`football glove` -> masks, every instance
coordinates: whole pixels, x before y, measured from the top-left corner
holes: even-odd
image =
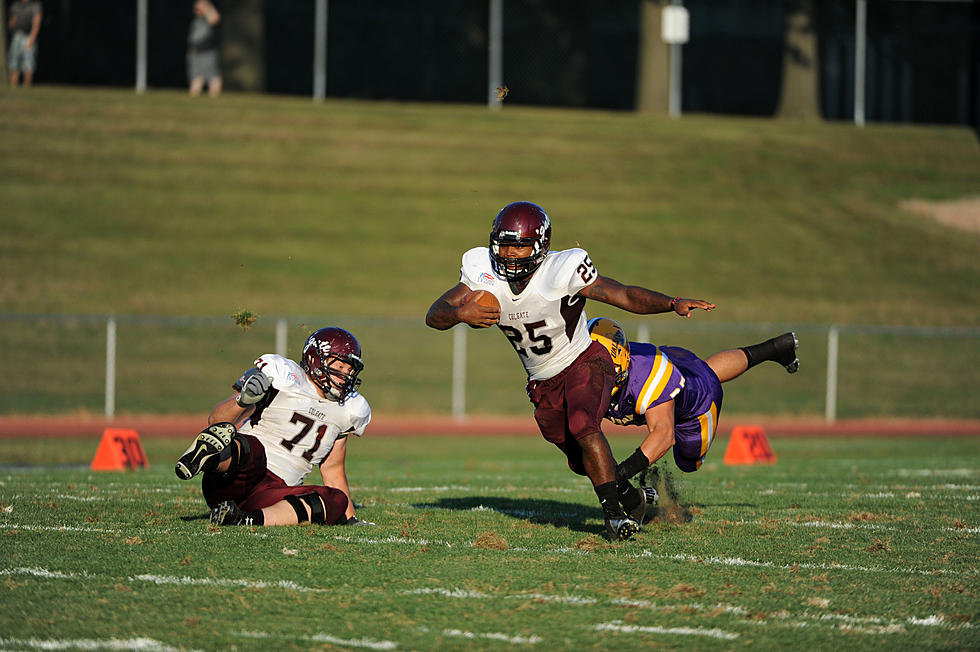
[[[266,394],[270,388],[271,384],[270,379],[262,372],[256,368],[252,368],[245,373],[240,381],[241,389],[236,401],[240,407],[248,407],[260,401]]]
[[[371,526],[375,526],[376,524],[372,522],[367,521],[358,519],[356,516],[353,516],[345,522],[344,525]]]

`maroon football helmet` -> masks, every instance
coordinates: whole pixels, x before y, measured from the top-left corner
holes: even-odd
[[[489,250],[492,268],[496,273],[509,281],[516,281],[529,277],[543,262],[550,246],[551,228],[550,220],[542,208],[534,203],[521,201],[512,203],[506,206],[497,214],[491,229]],[[522,258],[504,258],[500,256],[500,248],[507,245],[522,247],[527,246],[533,247],[532,255]]]
[[[354,393],[362,381],[357,377],[364,367],[361,357],[361,348],[356,338],[349,332],[341,328],[328,327],[319,329],[310,336],[304,345],[301,366],[314,382],[324,393],[327,398],[342,403]],[[331,363],[338,360],[351,365],[349,374],[330,367]]]

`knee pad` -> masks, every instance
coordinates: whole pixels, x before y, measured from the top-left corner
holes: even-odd
[[[221,451],[220,458],[222,460],[230,459],[231,463],[225,474],[234,475],[247,466],[251,456],[251,448],[246,437],[236,433],[232,439],[232,444]]]
[[[315,490],[309,493],[300,495],[288,495],[284,498],[292,507],[297,516],[299,525],[309,520],[313,524],[325,524],[325,509],[322,499]],[[307,510],[303,503],[309,507],[309,515],[307,515]]]

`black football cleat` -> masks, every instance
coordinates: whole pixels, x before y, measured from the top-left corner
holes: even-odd
[[[646,520],[646,514],[647,508],[650,503],[648,499],[649,494],[647,492],[648,488],[642,486],[637,489],[640,499],[640,503],[631,509],[625,509],[627,516],[637,522],[641,527]],[[654,489],[654,495],[657,493]],[[655,504],[655,499],[652,503]]]
[[[232,526],[237,525],[244,525],[249,526],[253,525],[253,518],[240,509],[238,505],[232,501],[224,501],[211,510],[209,518],[211,524],[217,526],[228,525]]]
[[[188,480],[195,476],[203,470],[210,470],[217,466],[223,450],[230,446],[237,429],[232,423],[222,422],[209,426],[200,433],[188,449],[178,460],[175,466],[175,473],[179,479]]]
[[[773,339],[777,352],[776,362],[784,366],[788,373],[792,374],[797,372],[799,368],[799,360],[797,355],[797,351],[799,344],[798,340],[794,332],[787,332]]]

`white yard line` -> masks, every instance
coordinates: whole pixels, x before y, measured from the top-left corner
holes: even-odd
[[[21,568],[4,569],[0,569],[0,575],[29,575],[45,579],[68,579],[85,578],[92,577],[86,574],[64,573],[57,571],[53,571],[41,568],[33,567],[29,568],[19,567]]]
[[[920,569],[851,566],[843,564],[821,564],[805,563],[783,564],[767,561],[749,560],[733,557],[698,556],[687,554],[657,555],[646,549],[634,555],[640,557],[652,557],[677,561],[685,561],[704,564],[769,568],[775,568],[787,570],[798,568],[821,570],[835,570],[874,573],[882,573],[906,575],[912,574],[929,576],[953,574],[960,575],[960,571],[951,571],[947,569]],[[975,569],[961,574],[975,576],[979,573]]]
[[[554,595],[535,593],[495,594],[459,588],[425,587],[399,592],[403,595],[436,595],[443,599],[494,599],[503,600],[520,599],[532,601],[541,601],[578,606],[588,606],[603,604],[668,613],[709,612],[723,613],[742,618],[738,623],[751,625],[772,624],[787,626],[804,626],[815,623],[841,628],[845,627],[886,628],[896,631],[907,626],[930,627],[939,627],[951,630],[980,628],[972,623],[949,623],[941,614],[902,619],[880,616],[853,616],[835,613],[813,613],[806,611],[796,614],[783,610],[762,619],[748,619],[753,610],[744,606],[721,603],[712,604],[694,603],[665,604],[644,600],[632,600],[620,598],[606,599],[564,594]],[[629,630],[630,625],[617,626],[623,622],[618,620],[606,624],[608,630],[662,633],[695,633],[691,632],[668,631],[675,628],[649,627]],[[830,602],[818,606],[831,607]]]
[[[405,590],[400,592],[404,595],[429,595],[433,594],[448,598],[471,598],[475,599],[492,598],[492,595],[476,591],[456,588],[452,589],[438,588],[419,588],[421,589]]]
[[[437,545],[439,546],[452,547],[451,543],[439,540],[413,539],[391,536],[380,539],[376,539],[336,535],[332,539],[347,542],[373,545],[386,544],[401,544],[423,546]]]
[[[17,530],[15,531],[38,532],[76,532],[105,533],[120,534],[120,530],[87,527],[63,526],[43,526],[23,525],[6,522],[0,524],[0,529],[8,531]]]
[[[529,637],[515,636],[494,632],[487,632],[477,633],[455,629],[443,629],[442,635],[448,637],[455,637],[469,639],[479,639],[494,640],[516,645],[520,644],[527,645],[533,645],[543,641],[541,637],[534,635]]]
[[[72,650],[100,650],[104,649],[113,650],[134,650],[140,652],[171,652],[186,651],[188,648],[178,647],[173,647],[150,638],[141,637],[126,639],[64,639],[66,640],[32,638],[28,639],[0,638],[0,646],[4,649]]]
[[[356,639],[344,639],[325,633],[319,633],[309,636],[284,636],[262,632],[242,631],[236,634],[243,638],[273,640],[299,640],[318,643],[325,643],[345,647],[365,648],[376,650],[393,650],[398,647],[397,642],[364,638]]]
[[[238,579],[200,578],[165,576],[161,576],[150,574],[141,574],[128,577],[128,581],[141,582],[147,582],[159,585],[211,586],[221,587],[274,588],[300,592],[324,592],[328,589],[306,587],[287,580],[273,581]],[[17,567],[19,568],[0,569],[0,576],[7,575],[29,575],[44,579],[97,579],[101,577],[85,573],[68,573],[35,567]]]
[[[928,468],[926,469],[894,469],[886,472],[894,475],[898,475],[904,477],[928,477],[943,476],[947,475],[961,477],[967,477],[980,475],[980,470],[968,468],[940,469]]]
[[[594,626],[595,631],[609,631],[627,633],[647,633],[692,636],[701,636],[725,640],[736,640],[740,635],[736,633],[726,632],[719,629],[690,628],[686,627],[670,627],[627,625],[620,621],[613,621],[606,623],[599,623]]]
[[[385,491],[391,493],[406,493],[429,492],[442,493],[452,491],[463,491],[471,495],[478,493],[492,493],[496,496],[504,492],[517,494],[532,493],[580,493],[587,496],[587,491],[581,488],[518,486],[505,484],[505,485],[480,486],[448,485],[424,487],[420,486],[402,487],[374,488],[370,490],[380,492]],[[352,490],[358,489],[352,486]],[[361,487],[361,491],[366,490]]]
[[[792,520],[771,520],[764,523],[762,520],[740,520],[728,523],[740,525],[764,525],[768,526],[777,525],[784,525],[796,527],[816,528],[839,529],[847,530],[854,529],[885,530],[895,530],[899,528],[867,523],[832,522],[822,521],[804,521],[800,522]],[[723,521],[699,521],[702,523],[714,523],[723,524]]]
[[[328,589],[306,587],[287,580],[272,581],[237,579],[203,578],[160,576],[149,574],[145,574],[128,577],[132,581],[148,582],[159,585],[165,585],[169,584],[195,586],[241,587],[252,588],[276,588],[300,592],[324,592]]]

